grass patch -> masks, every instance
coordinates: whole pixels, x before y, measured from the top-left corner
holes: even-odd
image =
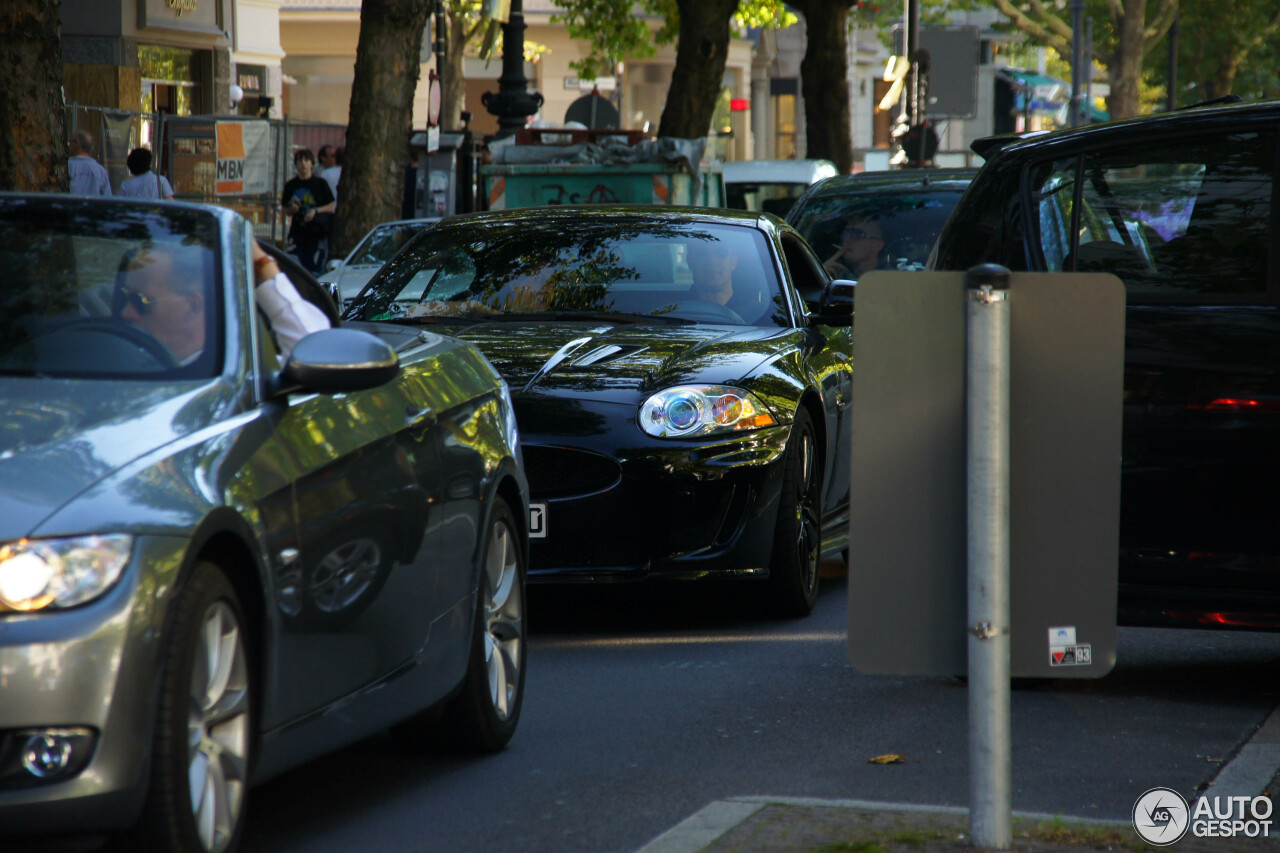
[[[1133,833],[1125,832],[1113,828],[1074,824],[1055,818],[1050,821],[1042,821],[1025,828],[1018,829],[1019,821],[1015,821],[1015,836],[1057,845],[1087,847],[1100,850],[1114,849],[1141,850],[1149,849]]]

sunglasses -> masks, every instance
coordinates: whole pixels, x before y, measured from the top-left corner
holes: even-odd
[[[849,236],[859,239],[865,239],[869,238],[878,240],[861,228],[852,227],[843,229],[842,236],[850,237]]]
[[[154,298],[147,296],[140,292],[121,287],[118,291],[119,297],[122,301],[122,308],[124,304],[131,306],[139,315],[145,315],[149,313],[156,301]]]

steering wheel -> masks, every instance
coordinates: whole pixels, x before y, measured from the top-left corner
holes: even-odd
[[[686,316],[692,319],[705,319],[710,322],[727,322],[739,325],[746,325],[745,321],[737,312],[725,305],[703,300],[685,300],[680,302],[675,310],[671,313],[677,316]]]
[[[44,329],[36,336],[41,337],[65,333],[84,334],[104,334],[121,339],[146,353],[161,367],[168,369],[176,367],[176,362],[168,347],[145,330],[120,319],[100,317],[89,317],[72,319]]]

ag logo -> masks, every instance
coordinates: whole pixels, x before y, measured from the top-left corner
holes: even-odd
[[[1155,846],[1169,846],[1181,840],[1188,830],[1190,822],[1187,802],[1179,793],[1169,788],[1157,787],[1147,791],[1136,801],[1132,815],[1133,826],[1143,840]]]

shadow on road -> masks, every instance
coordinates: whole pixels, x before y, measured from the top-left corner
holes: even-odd
[[[704,629],[759,628],[772,622],[781,625],[801,625],[805,620],[781,619],[771,613],[769,591],[763,582],[753,579],[731,580],[700,579],[685,581],[664,580],[583,584],[534,584],[529,587],[529,627],[534,636],[550,634],[587,634],[596,635],[647,634]],[[824,561],[819,589],[819,607],[826,598],[838,597],[842,603],[846,594],[844,563],[838,558]]]

